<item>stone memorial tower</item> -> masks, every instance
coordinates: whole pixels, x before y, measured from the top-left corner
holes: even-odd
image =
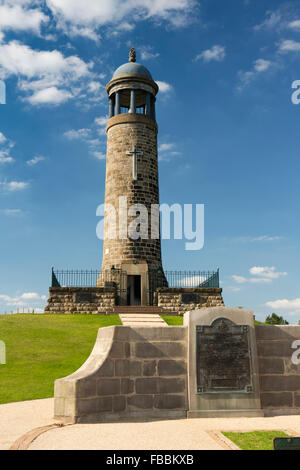
[[[101,287],[107,278],[104,273],[116,272],[121,286],[121,305],[145,305],[150,301],[147,297],[149,292],[149,272],[156,272],[156,287],[167,286],[163,272],[161,256],[161,245],[159,229],[159,191],[157,135],[158,130],[155,111],[156,96],[159,89],[148,70],[136,61],[135,49],[130,49],[129,62],[122,65],[115,71],[111,80],[106,87],[109,99],[109,119],[107,125],[107,152],[106,171],[104,233],[102,269],[97,284]],[[131,236],[130,228],[132,224],[139,231],[136,223],[137,217],[144,223],[138,238]],[[107,208],[113,207],[115,218]]]

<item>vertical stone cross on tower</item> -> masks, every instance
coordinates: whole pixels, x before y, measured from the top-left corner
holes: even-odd
[[[143,152],[137,150],[137,145],[134,145],[134,147],[132,151],[127,151],[126,154],[130,156],[133,156],[133,181],[137,181],[137,156],[142,156],[143,154]]]

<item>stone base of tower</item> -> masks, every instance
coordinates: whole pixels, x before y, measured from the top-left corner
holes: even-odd
[[[186,312],[191,310],[224,305],[221,288],[176,288],[160,287],[153,293],[152,300],[154,302],[139,306],[130,306],[126,303],[120,304],[119,290],[117,286],[108,286],[106,287],[51,287],[49,291],[50,293],[47,305],[45,309],[45,313],[50,314],[117,314],[126,312],[145,313],[155,313],[169,315],[182,315]]]
[[[45,309],[45,314],[107,314],[116,305],[116,289],[112,287],[52,287],[49,290],[49,297],[47,305]]]
[[[204,308],[225,306],[222,295],[222,288],[207,287],[187,288],[176,288],[162,287],[157,289],[157,306],[169,311],[173,311],[182,316],[185,312]]]

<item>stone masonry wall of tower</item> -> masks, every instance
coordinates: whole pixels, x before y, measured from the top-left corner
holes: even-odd
[[[106,184],[105,203],[110,204],[116,209],[117,219],[117,234],[119,229],[119,198],[126,196],[128,207],[134,204],[142,204],[146,206],[149,216],[148,239],[132,240],[128,238],[124,239],[105,239],[103,246],[103,262],[102,269],[107,270],[113,266],[119,267],[122,262],[139,262],[144,259],[148,264],[149,268],[161,268],[161,246],[160,239],[151,240],[151,204],[159,204],[158,169],[157,142],[157,126],[154,120],[148,116],[140,115],[121,114],[112,118],[108,124],[107,143]],[[132,180],[132,158],[125,153],[135,146],[144,153],[137,157],[137,181]],[[110,221],[106,219],[104,229],[107,234]],[[128,226],[132,220],[136,217],[128,217]]]

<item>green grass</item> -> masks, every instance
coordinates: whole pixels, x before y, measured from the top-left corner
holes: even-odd
[[[0,315],[0,339],[6,343],[6,365],[0,365],[0,404],[18,401],[45,398],[53,396],[54,381],[77,370],[89,356],[95,342],[98,328],[113,325],[122,325],[117,315],[100,316],[88,315],[34,315],[28,314],[18,315]]]
[[[182,326],[183,324],[183,317],[181,316],[175,316],[161,315],[161,317],[165,320],[168,325],[173,326]]]
[[[245,450],[273,450],[273,439],[277,437],[291,437],[283,431],[255,431],[253,432],[238,433],[234,432],[223,432],[224,437],[225,436],[237,445],[240,449]]]

